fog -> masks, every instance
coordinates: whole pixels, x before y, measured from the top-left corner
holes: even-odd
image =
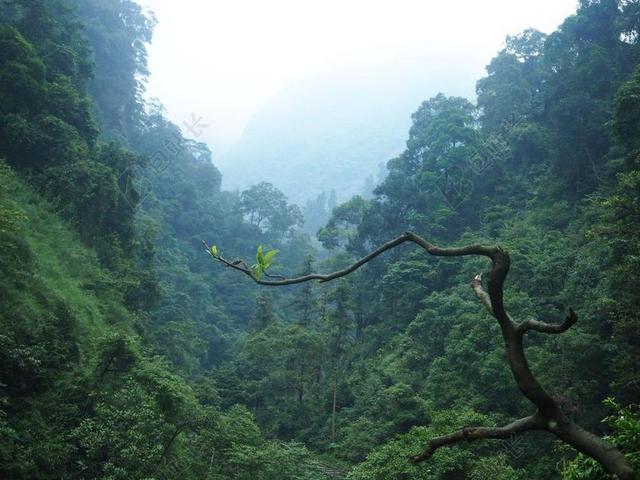
[[[402,147],[410,117],[421,101],[441,91],[473,98],[475,81],[483,75],[486,64],[503,47],[505,36],[532,27],[549,33],[576,9],[576,0],[510,1],[506,0],[442,2],[403,0],[392,2],[350,0],[317,2],[288,0],[267,2],[247,1],[143,0],[142,4],[156,13],[158,24],[149,54],[150,76],[147,95],[161,99],[170,118],[185,130],[185,134],[206,142],[213,152],[214,162],[224,171],[226,187],[244,187],[257,175],[245,175],[248,169],[260,164],[255,145],[271,128],[268,111],[278,110],[278,128],[286,132],[289,120],[299,117],[300,111],[309,110],[322,117],[323,104],[317,105],[317,99],[329,96],[353,98],[358,88],[357,78],[368,79],[367,94],[352,101],[348,111],[378,113],[390,127],[384,148],[368,152],[369,157],[388,155]],[[332,127],[337,131],[349,129],[337,121],[327,127],[327,121],[319,121],[325,125],[320,131],[312,127],[299,135],[332,137]],[[362,132],[362,142],[372,135],[386,135],[379,125]],[[363,104],[384,96],[377,110]],[[281,155],[295,155],[295,149],[286,144]],[[278,141],[269,146],[278,156]],[[304,169],[304,159],[297,158],[295,164]],[[304,84],[314,84],[305,94]],[[377,85],[371,78],[384,78]],[[289,106],[285,113],[279,102]],[[284,191],[295,198],[295,191]],[[294,106],[288,92],[296,98]],[[352,188],[344,194],[357,193]],[[341,151],[353,146],[343,145]],[[321,90],[326,79],[326,91]]]
[[[295,81],[345,64],[388,63],[392,66],[395,58],[411,56],[428,62],[431,55],[449,52],[473,63],[472,67],[480,76],[485,65],[501,46],[505,36],[532,26],[548,33],[575,9],[576,0],[507,0],[440,2],[412,0],[391,1],[331,0],[319,2],[285,0],[266,2],[256,1],[144,0],[140,2],[155,12],[159,23],[150,50],[150,70],[149,95],[161,98],[171,116],[179,125],[193,113],[201,114],[210,125],[206,135],[214,150],[228,148],[240,135],[249,118],[275,93]]]

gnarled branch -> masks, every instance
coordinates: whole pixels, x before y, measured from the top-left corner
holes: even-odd
[[[315,280],[324,283],[347,275],[355,271],[381,254],[406,242],[412,242],[420,246],[430,254],[436,256],[453,256],[480,255],[493,258],[497,247],[487,247],[479,245],[473,245],[457,248],[439,248],[412,232],[405,233],[384,244],[344,269],[326,274],[313,273],[297,277],[288,278],[284,277],[273,280],[265,280],[256,276],[244,260],[229,261],[220,255],[213,257],[226,266],[239,271],[250,277],[256,283],[266,286],[281,286],[297,284]],[[208,252],[208,245],[203,240],[206,249]]]
[[[551,334],[558,334],[566,332],[570,328],[577,323],[578,317],[574,310],[570,307],[569,313],[563,322],[559,324],[553,324],[531,319],[524,321],[518,325],[518,330],[521,334],[531,330],[539,332]]]
[[[431,439],[422,453],[411,457],[410,460],[416,463],[424,461],[430,458],[439,448],[464,441],[468,442],[485,439],[508,439],[527,431],[544,429],[544,424],[540,417],[533,415],[515,421],[503,427],[466,427],[452,433]]]
[[[266,280],[258,277],[248,266],[243,260],[230,261],[221,256],[213,257],[228,267],[239,271],[250,277],[253,281],[261,285],[268,286],[281,286],[297,284],[315,280],[321,283],[333,280],[348,275],[386,251],[391,249],[409,240],[404,234],[384,244],[375,250],[346,268],[338,271],[326,274],[313,273],[297,277],[288,278],[284,277],[277,279]]]

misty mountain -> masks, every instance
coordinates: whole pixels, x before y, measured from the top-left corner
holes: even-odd
[[[223,174],[224,189],[245,188],[260,181],[272,182],[295,202],[300,203],[334,189],[338,194],[338,200],[345,200],[355,194],[361,194],[380,177],[380,165],[401,152],[405,143],[412,113],[416,111],[422,101],[444,90],[451,94],[474,98],[473,85],[478,73],[469,71],[471,62],[453,66],[447,58],[429,59],[423,61],[399,59],[390,64],[336,70],[304,80],[276,94],[250,121],[237,145],[227,154],[217,158],[217,163]]]

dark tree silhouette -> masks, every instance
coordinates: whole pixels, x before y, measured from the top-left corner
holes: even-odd
[[[503,286],[510,267],[510,255],[499,246],[468,245],[463,247],[445,248],[437,247],[413,232],[406,232],[378,248],[346,268],[332,273],[324,274],[313,273],[293,278],[263,276],[257,276],[244,260],[230,261],[219,255],[213,256],[217,261],[248,276],[258,284],[268,286],[286,286],[315,280],[323,283],[348,275],[386,251],[408,242],[415,243],[431,255],[451,257],[472,256],[483,256],[491,259],[491,269],[488,275],[487,292],[483,288],[482,274],[476,275],[470,285],[480,301],[497,321],[500,326],[505,345],[506,359],[520,392],[536,407],[536,412],[502,427],[466,427],[450,434],[431,439],[422,453],[412,456],[410,461],[419,462],[427,460],[441,447],[464,441],[472,441],[484,439],[504,439],[533,430],[549,432],[574,448],[601,463],[606,471],[621,480],[633,480],[635,476],[632,467],[624,454],[613,445],[576,424],[562,410],[556,401],[542,386],[531,371],[526,358],[523,341],[525,333],[531,330],[548,334],[561,334],[577,322],[577,314],[571,309],[563,323],[551,324],[535,320],[515,321],[505,309],[503,299]]]

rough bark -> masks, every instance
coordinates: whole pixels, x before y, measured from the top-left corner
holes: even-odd
[[[566,319],[560,324],[550,324],[535,320],[528,320],[518,323],[506,312],[503,300],[503,288],[510,266],[510,258],[507,252],[498,246],[471,245],[462,247],[446,248],[437,247],[413,232],[406,232],[386,243],[346,268],[332,273],[324,274],[313,273],[293,278],[280,277],[263,279],[256,276],[243,260],[229,261],[220,256],[213,257],[228,267],[242,272],[258,284],[268,286],[281,286],[313,281],[326,282],[348,275],[386,251],[408,242],[418,245],[431,255],[452,257],[465,256],[483,256],[491,259],[491,269],[488,276],[487,291],[483,289],[482,275],[478,275],[472,280],[471,286],[479,300],[496,320],[500,326],[505,346],[506,360],[521,393],[532,403],[536,410],[533,415],[515,421],[503,427],[467,427],[447,435],[431,439],[423,452],[410,458],[416,463],[429,459],[438,448],[460,442],[487,439],[501,439],[534,430],[543,430],[551,433],[580,452],[598,461],[608,473],[621,480],[633,480],[635,475],[627,458],[613,445],[574,423],[562,410],[558,404],[538,381],[529,368],[524,349],[524,334],[530,330],[550,334],[559,334],[566,331],[577,322],[578,317],[571,308]]]

